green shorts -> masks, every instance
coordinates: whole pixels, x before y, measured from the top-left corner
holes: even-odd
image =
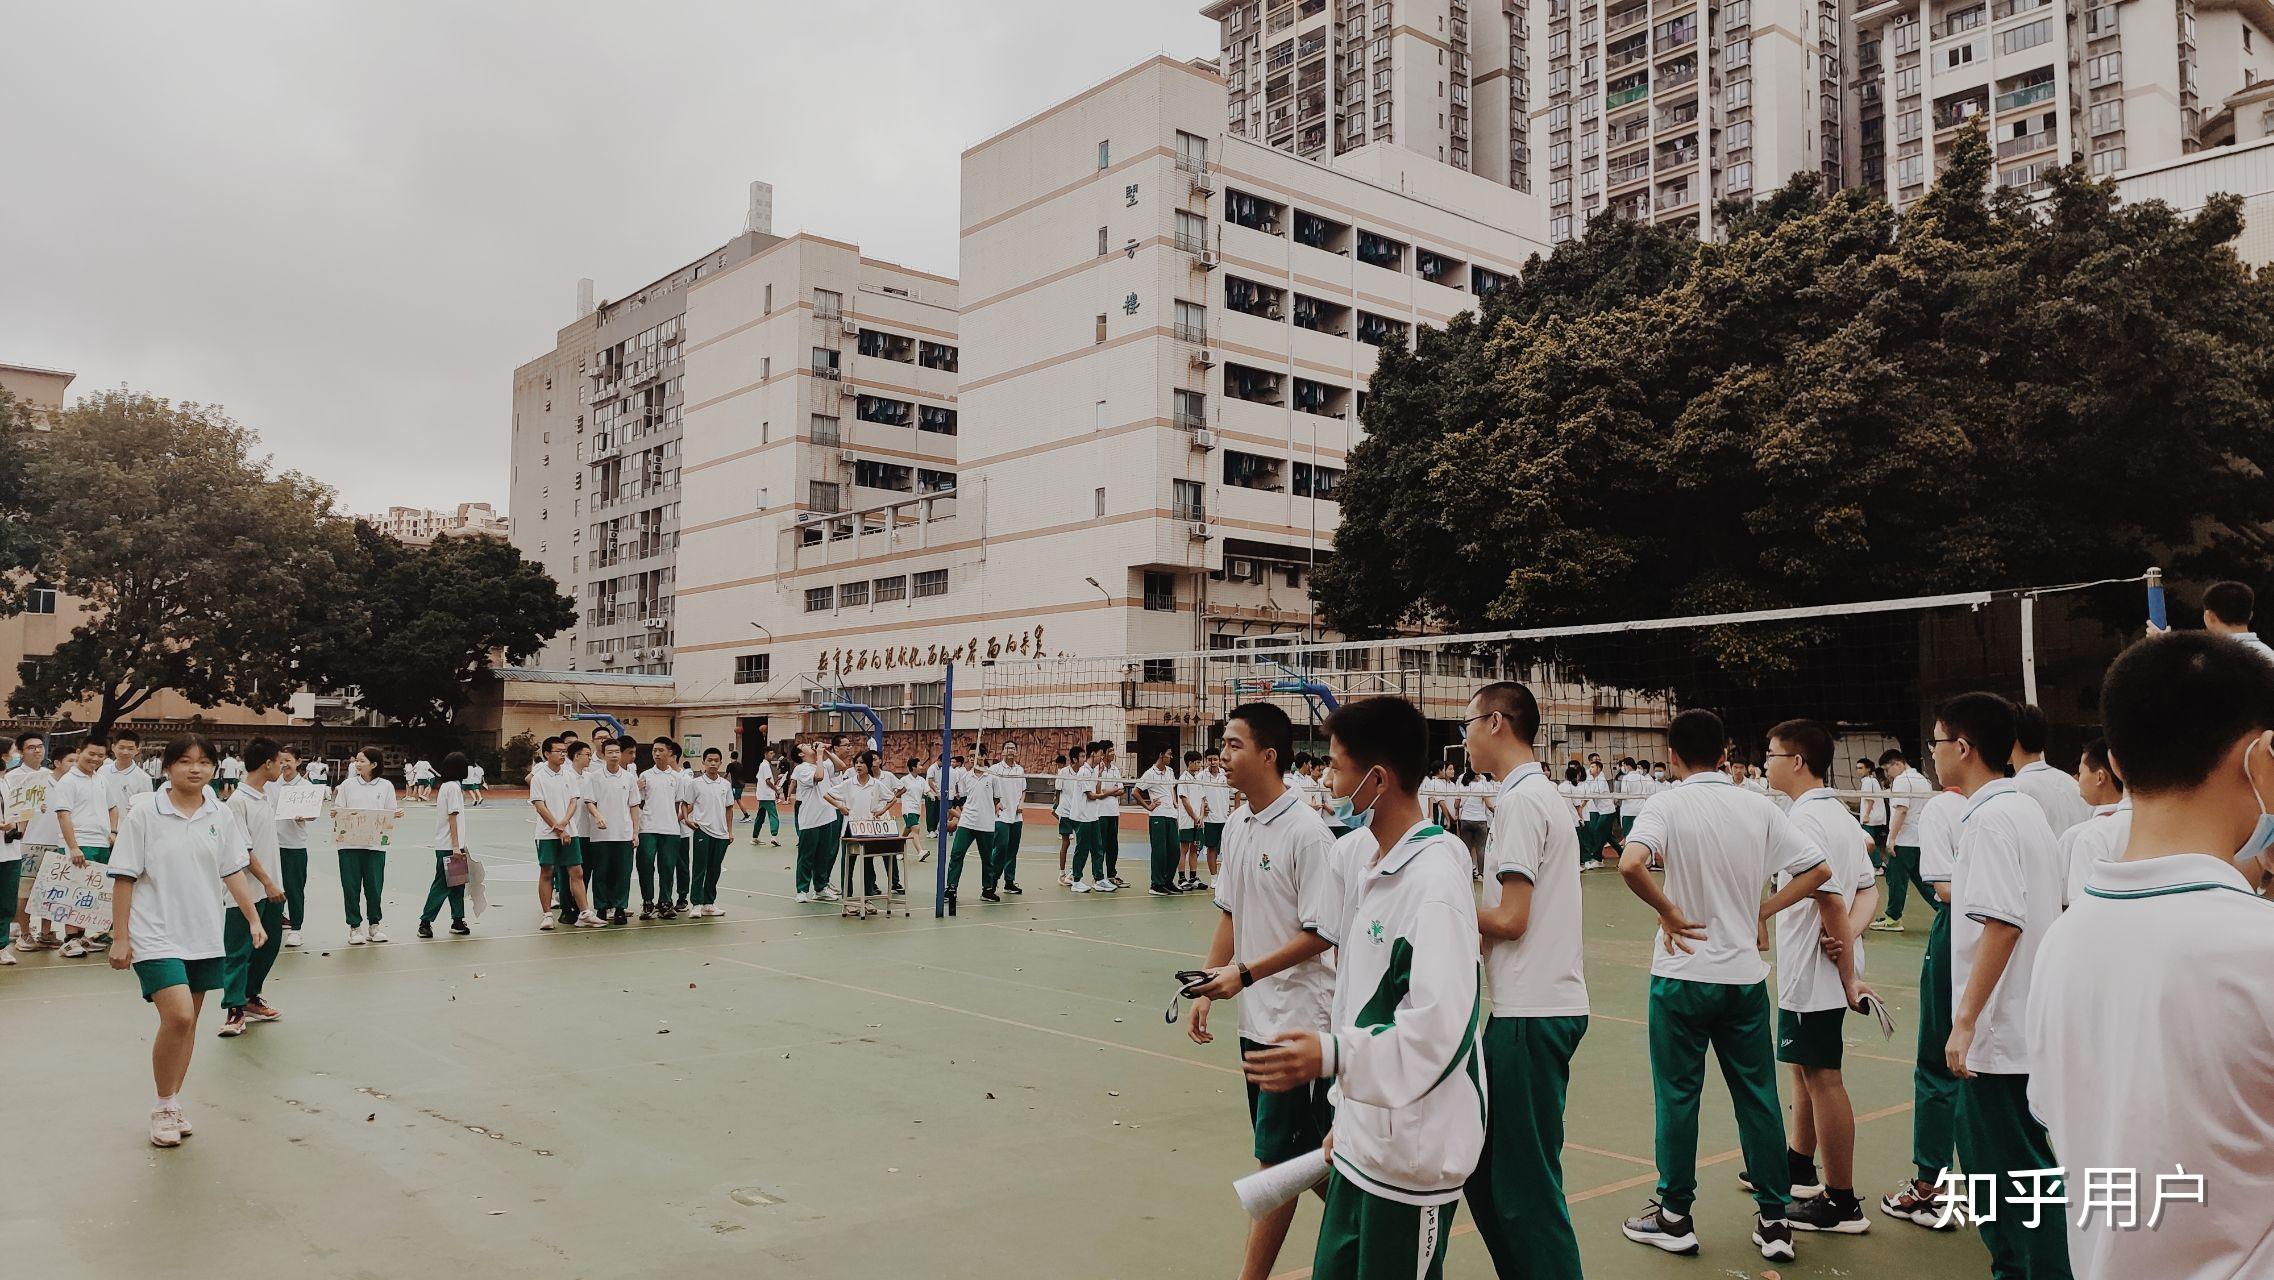
[[[903,828],[904,832],[915,829],[921,820],[919,814],[902,814]]]
[[[467,794],[480,794],[484,788],[484,784],[480,783],[462,783],[462,791]]]
[[[1212,852],[1221,850],[1224,822],[1204,822],[1202,829],[1202,842],[1206,849]]]
[[[1319,1149],[1332,1127],[1333,1109],[1328,1099],[1328,1081],[1322,1080],[1286,1093],[1263,1092],[1252,1082],[1247,1085],[1247,1098],[1253,1136],[1253,1154],[1260,1163],[1277,1164]],[[1242,1056],[1274,1046],[1242,1038],[1240,1042]]]
[[[111,849],[107,847],[82,845],[78,851],[90,862],[107,865],[111,856]]]
[[[1198,845],[1201,841],[1202,836],[1201,829],[1197,827],[1184,827],[1179,829],[1179,840],[1182,845]]]
[[[577,867],[582,865],[581,841],[573,839],[566,842],[552,839],[536,840],[537,857],[540,867],[549,868],[557,866],[568,867]]]
[[[1779,1008],[1777,1015],[1777,1061],[1809,1068],[1838,1070],[1842,1064],[1844,1045],[1842,1030],[1847,1010],[1843,1008],[1818,1011],[1798,1012]]]
[[[1076,835],[1084,824],[1079,820],[1061,815],[1058,819],[1058,833],[1063,836]]]
[[[169,987],[187,985],[194,994],[220,989],[224,984],[224,957],[210,957],[188,960],[168,958],[134,962],[132,966],[140,983],[143,997],[147,1002],[153,1000],[156,993]]]

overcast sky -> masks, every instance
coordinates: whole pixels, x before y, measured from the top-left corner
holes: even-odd
[[[0,0],[0,361],[74,370],[74,395],[116,386],[222,406],[259,436],[279,463],[331,483],[354,511],[486,500],[505,507],[511,369],[545,351],[572,314],[580,275],[613,297],[691,259],[739,231],[750,179],[775,184],[775,231],[813,230],[922,269],[955,275],[958,156],[963,148],[1149,55],[1212,55],[1216,37],[1197,0],[621,0],[367,0],[355,4]]]

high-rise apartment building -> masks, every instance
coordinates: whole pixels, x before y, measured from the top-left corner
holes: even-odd
[[[1997,186],[2025,191],[2040,189],[2046,171],[2081,155],[2095,177],[2166,163],[2233,136],[2232,112],[2223,105],[2268,74],[2274,9],[2262,0],[2181,0],[2147,3],[2088,0],[2067,7],[2052,0],[1878,0],[1855,11],[1857,102],[1877,112],[1878,135],[1862,139],[1860,182],[1903,207],[1925,193],[1957,131],[1979,121],[1995,150]]]
[[[540,564],[577,600],[577,620],[549,642],[537,662],[548,669],[592,669],[599,654],[615,655],[609,670],[654,674],[671,672],[678,530],[684,324],[687,291],[698,281],[780,241],[764,231],[747,231],[712,251],[620,298],[595,305],[559,331],[554,349],[514,371],[512,420],[511,541]]]
[[[1510,17],[1510,66],[1529,64],[1534,189],[1548,204],[1549,238],[1556,243],[1584,234],[1587,223],[1606,212],[1644,222],[1678,223],[1710,238],[1716,199],[1764,196],[1797,173],[1819,173],[1830,187],[1846,182],[1844,51],[1847,35],[1838,0],[1503,0]]]
[[[1370,4],[1362,0],[1220,0],[1202,11],[1221,25],[1220,67],[1228,90],[1224,132],[1314,160],[1324,160],[1376,142],[1390,142],[1466,171],[1474,164],[1468,0],[1401,0]]]

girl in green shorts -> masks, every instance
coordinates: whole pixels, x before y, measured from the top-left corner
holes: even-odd
[[[134,969],[144,999],[156,1008],[160,1026],[151,1052],[156,1100],[151,1116],[150,1142],[158,1147],[175,1147],[192,1132],[179,1100],[190,1061],[205,993],[223,986],[225,910],[215,887],[222,886],[245,919],[255,951],[267,943],[249,881],[250,844],[235,815],[208,791],[217,754],[205,738],[193,735],[169,742],[161,758],[166,784],[148,802],[131,808],[114,843],[108,870],[113,885],[114,939],[108,956],[113,969]]]

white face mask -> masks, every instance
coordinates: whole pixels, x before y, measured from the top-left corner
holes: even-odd
[[[1378,790],[1375,795],[1362,809],[1357,803],[1358,796],[1367,782],[1380,767],[1376,765],[1360,777],[1348,796],[1332,797],[1335,814],[1347,825],[1354,828],[1364,825],[1369,821],[1371,810],[1380,797],[1382,791]]]
[[[2243,763],[2246,780],[2261,809],[2251,834],[2240,849],[2233,856],[2233,861],[2255,887],[2267,877],[2270,871],[2266,856],[2268,849],[2274,846],[2274,813],[2266,812],[2266,802],[2249,770],[2250,752],[2260,747],[2260,740],[2254,739],[2246,748]]]

